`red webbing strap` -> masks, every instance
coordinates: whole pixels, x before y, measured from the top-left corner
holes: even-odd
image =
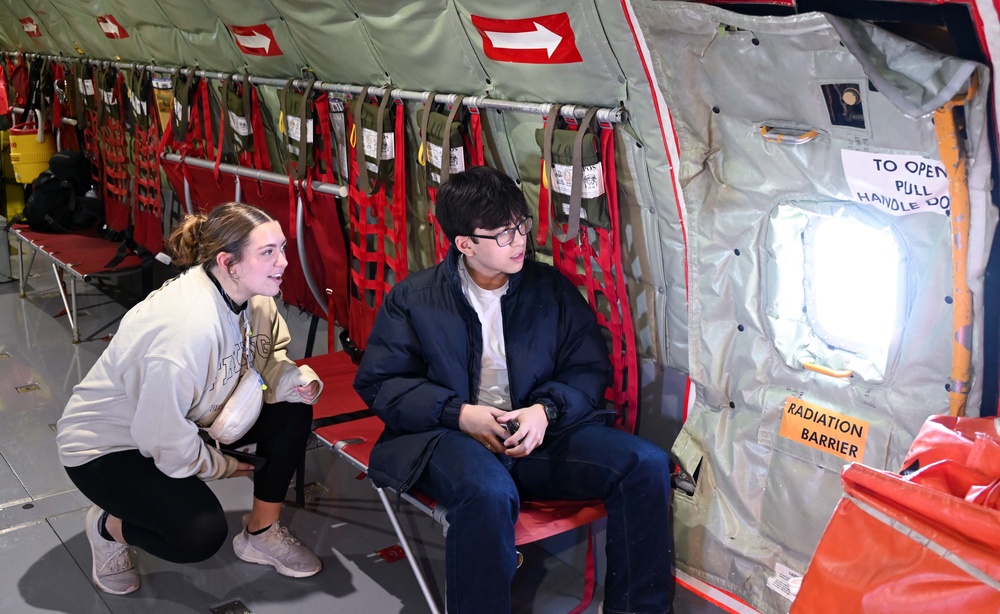
[[[200,79],[195,86],[195,104],[201,111],[201,119],[200,123],[196,114],[192,114],[196,144],[201,150],[197,155],[205,159],[211,160],[215,158],[215,141],[212,137],[211,130],[212,130],[210,96],[207,79]]]
[[[428,185],[428,197],[429,201],[428,214],[428,222],[433,234],[433,242],[435,262],[442,262],[446,256],[450,245],[444,233],[441,229],[435,214],[435,207],[437,196],[438,188]]]
[[[74,110],[69,108],[69,101],[64,94],[61,98],[57,94],[53,100],[53,125],[59,132],[59,141],[61,149],[78,151],[82,149],[79,137],[78,127],[63,123],[62,118],[73,116]],[[66,83],[67,70],[63,63],[59,62],[53,64],[53,83],[58,87],[61,82],[64,93],[68,87]],[[6,87],[0,87],[4,91],[0,94],[6,102]],[[0,115],[7,112],[0,107]],[[83,127],[78,121],[78,126]]]
[[[470,153],[470,162],[471,166],[485,166],[484,142],[482,126],[482,118],[479,109],[473,105],[469,105],[470,120],[469,125],[470,129],[468,135],[468,146],[467,148]]]
[[[99,123],[102,170],[103,180],[101,186],[101,191],[105,206],[106,223],[111,229],[120,231],[127,230],[132,224],[131,215],[129,179],[131,175],[125,141],[125,130],[122,88],[122,77],[119,71],[115,70],[108,79],[105,72],[99,80],[98,104],[111,106],[114,112],[100,114]]]
[[[162,159],[162,155],[168,152],[186,156],[187,150],[186,143],[176,141],[174,133],[174,126],[177,109],[177,103],[176,98],[171,106],[169,117],[157,147],[156,155],[171,187],[175,194],[182,198],[185,196],[184,183],[185,178],[183,164]],[[192,203],[184,203],[186,209],[193,209]],[[188,101],[181,101],[182,106]],[[184,134],[189,132],[185,129]]]
[[[309,181],[305,191],[305,217],[312,231],[309,236],[310,242],[318,248],[321,257],[310,260],[317,281],[327,296],[328,337],[332,336],[334,321],[344,328],[349,324],[348,299],[348,258],[340,212],[339,200],[331,195],[314,191]],[[331,120],[329,96],[323,94],[314,104],[318,118],[319,135],[314,148],[316,165],[313,171],[318,180],[328,183],[336,183],[335,167],[333,158],[334,142]]]
[[[14,106],[24,109],[27,114],[28,97],[31,85],[29,71],[22,54],[18,52],[10,68],[9,80],[14,96]]]
[[[580,603],[568,614],[580,614],[587,610],[593,599],[595,588],[596,573],[594,559],[594,548],[593,525],[589,523],[588,528],[588,533],[584,581],[583,594]]]
[[[262,112],[256,87],[250,82],[247,75],[242,76],[242,90],[245,108],[250,108],[253,151],[240,154],[240,164],[247,167],[262,170],[272,171],[265,129],[262,117]]]
[[[404,139],[405,135],[403,102],[396,100],[394,133],[395,145],[394,177],[391,203],[386,194],[385,182],[370,196],[356,185],[359,171],[358,156],[350,156],[349,211],[349,224],[351,268],[348,303],[349,317],[348,334],[360,349],[364,348],[376,314],[391,285],[404,278],[407,273],[406,233],[405,160]],[[354,126],[354,116],[349,116],[350,130],[360,132],[360,127]]]
[[[289,241],[291,248],[297,253],[301,241],[306,261],[299,261],[302,279],[297,281],[294,291],[296,300],[292,302],[318,316],[327,318],[329,322],[338,322],[343,326],[347,324],[348,317],[347,300],[347,254],[336,196],[315,191],[312,186],[313,179],[334,183],[331,149],[331,130],[329,116],[329,99],[326,95],[315,98],[307,91],[303,99],[303,111],[300,121],[301,130],[305,131],[310,123],[304,119],[314,118],[312,139],[314,164],[307,167],[306,146],[308,135],[301,133],[299,165],[294,169],[295,201],[291,201],[290,224],[294,224],[298,197],[302,200],[304,233]],[[313,294],[306,280],[307,270],[320,292],[326,293],[325,298],[319,299]],[[331,325],[328,330],[336,328]]]
[[[103,183],[103,166],[98,136],[97,105],[99,101],[96,91],[96,81],[92,66],[88,64],[78,64],[74,72],[79,71],[77,78],[77,95],[79,103],[78,125],[83,125],[83,148],[91,159],[93,184],[99,188]],[[85,93],[85,89],[90,89],[93,93],[89,98]]]
[[[188,122],[184,141],[177,141],[174,136],[173,125],[174,109],[171,110],[171,120],[164,132],[158,148],[158,156],[164,152],[169,151],[185,157],[189,156],[205,160],[213,160],[215,151],[212,136],[208,85],[206,80],[201,79],[193,85],[194,91],[188,110]],[[235,179],[232,184],[224,183],[222,174],[214,170],[188,166],[187,164],[161,160],[161,165],[175,193],[184,195],[184,181],[187,181],[190,190],[192,203],[186,203],[193,210],[205,212],[219,204],[233,199],[235,191]],[[181,101],[182,106],[188,101]]]
[[[6,115],[10,113],[10,106],[8,96],[8,81],[7,77],[9,62],[5,61],[1,67],[0,65],[0,115]]]
[[[602,124],[600,142],[610,229],[581,226],[578,234],[565,242],[553,241],[553,258],[555,266],[575,284],[585,289],[588,301],[594,310],[599,324],[609,330],[611,342],[610,358],[613,369],[613,382],[606,391],[606,398],[618,411],[618,428],[630,432],[634,431],[638,408],[638,371],[634,332],[621,257],[621,240],[617,186],[617,177],[614,159],[614,128],[610,125]],[[540,219],[547,216],[541,211],[541,201],[549,198],[548,189],[543,185],[540,194]]]
[[[638,358],[630,304],[625,281],[625,272],[622,260],[622,246],[615,151],[615,130],[611,124],[601,124],[600,142],[611,231],[602,249],[608,248],[613,272],[610,279],[613,283],[615,300],[612,304],[613,336],[622,341],[612,359],[615,370],[619,372],[615,379],[621,378],[621,386],[615,386],[615,406],[623,409],[623,424],[619,427],[634,433],[638,414],[639,387],[638,382]],[[616,316],[619,321],[615,323]]]
[[[152,112],[146,114],[145,127],[142,122],[136,122],[136,133],[134,137],[135,189],[135,241],[154,254],[163,250],[163,231],[159,157],[157,153],[160,137],[159,114],[155,112],[156,105],[151,84],[152,74],[142,70],[136,79],[136,86],[132,94]]]

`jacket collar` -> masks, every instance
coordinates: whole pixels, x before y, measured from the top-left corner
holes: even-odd
[[[446,268],[448,280],[459,294],[463,294],[462,289],[462,285],[458,268],[458,261],[462,254],[453,244],[449,249],[442,265]],[[506,296],[516,292],[524,275],[525,268],[529,265],[529,261],[526,257],[524,265],[520,271],[514,274],[509,276],[509,283]]]

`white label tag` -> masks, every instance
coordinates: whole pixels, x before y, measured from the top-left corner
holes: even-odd
[[[859,204],[868,206],[891,215],[899,216],[925,212],[946,215],[950,207],[949,182],[944,164],[939,161],[915,155],[875,153],[844,149],[842,155],[845,176],[851,193],[850,198]]]
[[[89,96],[93,96],[95,92],[93,80],[89,79],[78,78],[78,89],[86,95]]]
[[[228,111],[229,123],[234,132],[244,137],[249,136],[252,130],[250,125],[246,118],[236,114],[232,111]]]
[[[147,113],[147,103],[136,96],[134,92],[130,92],[130,99],[133,110],[136,115],[141,116],[145,116]]]
[[[453,174],[465,171],[465,165],[464,146],[451,147],[450,166],[448,171]],[[428,142],[428,158],[434,167],[439,168],[443,168],[441,162],[443,148],[435,143]],[[434,180],[439,180],[439,177]]]
[[[179,99],[175,97],[173,100],[173,109],[175,117],[179,118],[182,116],[184,107]]]
[[[581,196],[585,198],[595,198],[605,194],[605,189],[601,161],[595,164],[583,167],[583,178]],[[572,165],[553,164],[554,191],[567,196],[571,195],[573,176]]]
[[[376,159],[381,160],[390,160],[394,159],[395,151],[394,133],[386,131],[383,135],[383,139],[381,151],[381,156]],[[365,156],[371,158],[375,158],[377,134],[375,130],[365,128],[362,132]]]
[[[789,583],[794,578],[801,578],[803,575],[795,571],[780,563],[777,563],[774,576],[769,577],[766,581],[767,586],[789,601],[793,601],[797,592],[797,587],[793,593]],[[793,582],[793,584],[798,584],[798,582]]]
[[[290,141],[300,141],[301,137],[301,123],[298,117],[286,115],[286,124],[288,137]],[[313,143],[313,121],[311,118],[306,121],[306,143]]]

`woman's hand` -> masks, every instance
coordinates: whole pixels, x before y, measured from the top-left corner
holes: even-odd
[[[239,477],[248,476],[253,474],[255,469],[253,465],[249,463],[242,462],[238,462],[236,471],[232,473],[229,477]]]
[[[299,395],[303,403],[312,404],[317,400],[320,392],[320,382],[317,380],[313,380],[308,384],[294,387],[295,392]]]

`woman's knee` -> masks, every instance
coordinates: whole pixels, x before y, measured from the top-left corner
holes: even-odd
[[[174,563],[192,563],[204,561],[215,555],[221,548],[227,539],[229,532],[228,522],[224,513],[220,510],[216,512],[207,512],[191,516],[184,525],[175,527],[166,537],[167,543],[172,544],[176,551]]]
[[[273,434],[280,433],[279,439],[291,441],[305,441],[311,430],[313,414],[312,406],[304,403],[292,402],[281,402],[271,406],[272,414],[268,422],[269,430]]]

